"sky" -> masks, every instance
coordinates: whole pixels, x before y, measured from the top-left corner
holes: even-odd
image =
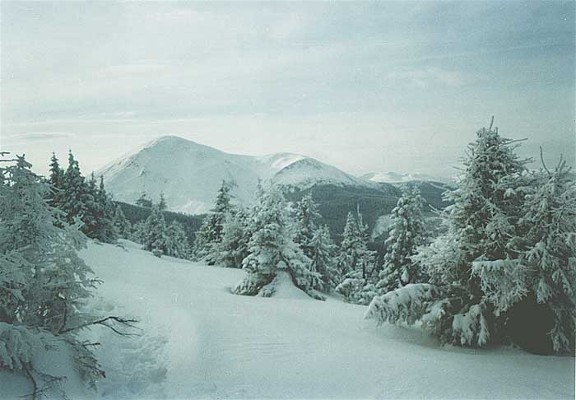
[[[574,166],[576,150],[575,113],[575,3],[550,1],[300,2],[120,2],[98,1],[19,2],[1,1],[0,73],[1,79],[0,149],[26,155],[36,170],[45,174],[52,151],[63,161],[71,148],[86,174],[162,135],[176,135],[232,153],[257,155],[280,152],[305,154],[354,174],[392,171],[446,177],[454,176],[476,131],[489,124],[493,115],[502,136],[525,140],[519,154],[538,158],[542,146],[547,163],[554,164],[562,154]]]

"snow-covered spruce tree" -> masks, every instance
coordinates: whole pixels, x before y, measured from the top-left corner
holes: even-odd
[[[221,242],[215,246],[215,260],[216,264],[226,267],[237,268],[241,268],[243,259],[248,256],[248,245],[251,234],[249,230],[249,224],[250,216],[248,212],[241,208],[237,208],[227,214],[223,228],[223,234]]]
[[[83,243],[84,236],[72,226],[56,224],[60,211],[50,206],[47,201],[50,189],[48,184],[30,170],[30,164],[18,156],[16,164],[0,169],[1,180],[0,185],[0,368],[22,373],[30,379],[33,386],[32,395],[35,399],[39,391],[53,390],[48,381],[56,381],[65,377],[52,377],[48,366],[41,370],[36,364],[38,356],[45,353],[46,349],[57,344],[69,347],[75,355],[80,374],[92,385],[95,379],[103,377],[103,373],[89,348],[77,338],[78,327],[89,324],[90,316],[80,312],[80,306],[90,296],[90,292],[97,282],[92,276],[92,271],[78,256],[76,252]]]
[[[319,274],[310,270],[310,261],[294,241],[289,224],[289,218],[285,200],[279,189],[273,188],[259,196],[251,222],[250,232],[253,232],[248,245],[248,255],[242,263],[247,275],[232,291],[237,294],[248,295],[257,295],[268,297],[274,295],[277,279],[285,273],[289,275],[294,285],[316,298],[322,298],[314,291],[321,288],[321,279]]]
[[[386,241],[387,251],[385,255],[383,268],[379,275],[380,280],[376,286],[379,292],[383,294],[411,283],[425,281],[425,274],[411,258],[416,252],[417,247],[424,245],[426,241],[425,221],[423,215],[424,202],[417,187],[413,186],[404,190],[395,207],[392,211],[392,228]]]
[[[223,181],[218,193],[212,213],[205,217],[199,230],[196,234],[194,246],[194,253],[196,258],[204,261],[211,265],[216,264],[218,256],[218,247],[222,240],[224,229],[224,224],[228,213],[232,212],[233,208],[231,203],[230,184],[225,181]]]
[[[158,255],[166,254],[167,230],[166,223],[163,215],[157,205],[153,205],[151,213],[145,221],[142,227],[141,238],[144,251],[145,250],[150,251]]]
[[[318,207],[312,198],[311,192],[310,193],[302,197],[302,199],[295,204],[295,218],[296,222],[294,240],[300,247],[308,258],[312,258],[311,246],[311,242],[315,234],[317,227],[317,223],[321,216],[318,211]]]
[[[188,259],[190,256],[190,248],[188,240],[183,225],[174,219],[168,227],[166,231],[166,254],[171,256],[184,259]]]
[[[161,191],[158,206],[158,208],[162,211],[166,210],[167,209],[167,205],[163,191],[162,193]]]
[[[336,268],[336,261],[335,263],[337,247],[332,240],[328,226],[324,225],[318,227],[314,230],[314,234],[309,243],[309,257],[311,260],[311,270],[319,274],[321,278],[322,284],[321,291],[328,292],[334,287],[332,277],[338,276],[338,272]]]
[[[305,255],[312,261],[311,266],[311,270],[319,273],[322,279],[322,291],[327,292],[332,287],[331,276],[336,276],[335,259],[336,247],[331,238],[329,230],[326,226],[318,226],[318,220],[322,217],[318,211],[318,206],[312,198],[311,192],[296,203],[295,210],[295,228],[294,240],[299,246]]]
[[[103,242],[112,243],[116,241],[118,236],[118,233],[115,228],[113,222],[115,210],[112,199],[105,189],[102,175],[100,177],[99,185],[94,196],[96,205],[99,212],[96,227],[95,238]]]
[[[343,234],[343,239],[340,245],[339,254],[336,261],[337,269],[337,278],[335,291],[343,296],[345,301],[354,303],[367,304],[376,293],[371,274],[374,269],[375,259],[375,252],[369,250],[367,246],[368,238],[367,231],[367,227],[363,222],[361,214],[357,210],[357,218],[350,212],[349,212]]]
[[[64,174],[64,188],[63,197],[61,205],[61,209],[66,213],[66,219],[69,224],[73,224],[77,218],[81,219],[84,218],[87,212],[87,205],[93,201],[93,197],[91,193],[88,185],[81,173],[78,162],[70,150],[68,158],[68,166]],[[83,228],[83,232],[86,232],[87,228]]]
[[[374,298],[366,316],[380,322],[387,321],[393,323],[413,323],[418,320],[445,343],[474,346],[483,346],[502,338],[503,318],[496,314],[493,306],[483,291],[480,279],[473,271],[474,262],[482,260],[503,260],[516,258],[518,253],[509,247],[510,239],[516,236],[525,193],[525,176],[527,160],[520,160],[514,152],[515,147],[512,140],[503,138],[491,127],[477,132],[477,140],[469,146],[468,158],[465,162],[465,169],[458,182],[455,190],[447,192],[447,197],[453,204],[445,210],[444,216],[448,227],[447,233],[439,237],[428,246],[421,249],[413,259],[425,267],[430,279],[430,284],[409,284],[402,288]]]
[[[561,161],[553,172],[546,169],[535,175],[532,189],[526,197],[523,216],[518,222],[522,235],[511,238],[510,245],[518,252],[519,257],[515,259],[481,260],[474,263],[474,273],[480,277],[484,293],[494,307],[497,314],[504,314],[506,318],[506,332],[514,342],[530,351],[542,354],[574,352],[574,339],[576,315],[576,185],[565,163]]]
[[[50,173],[48,181],[51,187],[51,192],[49,198],[49,204],[53,207],[62,208],[62,205],[64,193],[64,170],[60,167],[59,162],[54,152],[51,157],[50,168]]]
[[[116,207],[112,221],[113,226],[119,237],[129,239],[132,231],[132,227],[130,223],[125,216],[124,212],[122,210],[121,206],[118,204]]]

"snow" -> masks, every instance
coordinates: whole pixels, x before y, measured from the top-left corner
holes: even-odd
[[[451,180],[421,173],[401,173],[389,171],[390,172],[380,172],[368,173],[360,177],[369,181],[381,183],[403,183],[417,181],[423,181],[434,182],[447,183]]]
[[[251,156],[231,154],[175,136],[164,136],[153,141],[141,148],[111,163],[96,173],[104,176],[106,188],[118,200],[133,204],[144,191],[156,203],[163,191],[169,210],[196,214],[205,213],[212,208],[217,192],[223,180],[234,182],[233,193],[239,203],[249,203],[253,201],[259,179],[278,184],[306,187],[319,182],[341,185],[372,186],[376,184],[352,176],[336,168],[302,155],[287,153],[281,153],[262,156]]]
[[[94,304],[101,312],[137,316],[144,335],[134,338],[119,338],[104,330],[89,332],[105,345],[98,352],[108,377],[100,383],[97,397],[104,399],[141,398],[418,398],[574,398],[574,358],[536,356],[511,348],[476,350],[441,346],[416,328],[405,328],[385,324],[379,327],[363,318],[367,307],[347,304],[333,298],[323,301],[312,300],[292,285],[288,276],[279,275],[276,297],[269,298],[240,296],[230,294],[230,289],[245,276],[242,270],[213,267],[168,257],[157,258],[130,242],[122,242],[124,247],[91,243],[80,254],[103,281]],[[0,376],[0,398],[17,397],[15,391],[2,393],[7,382],[16,382],[5,374]]]

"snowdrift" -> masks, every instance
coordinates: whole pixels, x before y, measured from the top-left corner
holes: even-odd
[[[93,305],[100,310],[140,318],[141,337],[119,338],[102,329],[86,333],[104,344],[98,353],[108,377],[101,382],[97,393],[73,391],[69,397],[120,398],[384,398],[479,398],[574,399],[574,359],[569,357],[550,357],[536,356],[511,348],[480,350],[442,347],[418,330],[386,325],[378,327],[363,318],[367,307],[350,305],[333,298],[323,302],[310,299],[285,281],[279,287],[277,297],[267,298],[232,295],[229,291],[245,274],[240,270],[212,267],[167,257],[157,258],[128,242],[123,242],[126,248],[92,243],[80,254],[103,281]],[[0,372],[0,398],[15,398],[29,392],[24,381]]]

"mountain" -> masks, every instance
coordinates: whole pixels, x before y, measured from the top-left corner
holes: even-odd
[[[107,189],[113,194],[116,200],[133,203],[144,193],[154,201],[158,201],[162,192],[170,210],[192,214],[204,213],[210,210],[223,180],[233,183],[233,193],[239,203],[248,203],[252,201],[258,181],[300,189],[307,189],[316,185],[330,185],[338,187],[354,187],[379,190],[377,183],[352,176],[336,168],[309,157],[288,153],[281,153],[263,156],[251,156],[231,154],[175,136],[165,136],[151,142],[133,153],[113,162],[98,172],[104,178]]]
[[[438,182],[443,183],[448,183],[447,179],[436,177],[429,175],[417,173],[409,174],[403,173],[391,172],[377,173],[368,173],[359,177],[372,182],[385,183],[402,183],[418,181]]]

